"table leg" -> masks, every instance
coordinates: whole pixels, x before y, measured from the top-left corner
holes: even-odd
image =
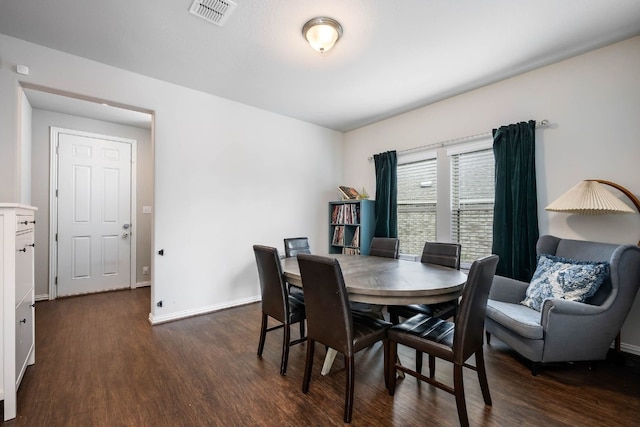
[[[323,376],[328,374],[329,373],[337,353],[337,351],[332,348],[328,347],[327,352],[321,372]]]

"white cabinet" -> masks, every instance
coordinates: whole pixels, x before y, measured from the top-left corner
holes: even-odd
[[[2,314],[2,325],[0,329],[2,336],[3,350],[0,354],[3,380],[1,394],[4,401],[4,421],[8,420],[16,417],[17,404],[16,400],[17,390],[27,367],[35,362],[34,287],[34,231],[35,223],[34,216],[36,208],[18,204],[0,203],[0,285],[3,291],[0,295]]]

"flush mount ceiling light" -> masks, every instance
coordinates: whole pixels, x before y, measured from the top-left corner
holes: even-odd
[[[318,17],[312,19],[305,23],[302,29],[302,34],[313,49],[321,53],[329,51],[340,38],[342,36],[343,30],[339,22],[331,18],[325,17]]]

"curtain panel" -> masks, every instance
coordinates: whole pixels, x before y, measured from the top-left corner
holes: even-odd
[[[375,225],[374,236],[379,237],[397,237],[397,156],[396,151],[390,151],[374,155],[376,178],[375,215]]]
[[[535,120],[508,125],[493,130],[493,148],[495,159],[495,196],[492,252],[500,257],[496,274],[528,282],[532,278],[536,265],[536,245],[539,235],[537,211],[537,201],[535,159]]]

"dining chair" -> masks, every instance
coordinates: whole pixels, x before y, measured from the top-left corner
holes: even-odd
[[[294,238],[284,238],[285,255],[287,258],[294,257],[299,253],[311,254],[310,244],[307,237],[296,237]]]
[[[262,321],[257,356],[262,357],[267,332],[280,328],[284,328],[280,374],[285,376],[287,368],[289,349],[291,345],[302,343],[306,340],[305,331],[305,307],[304,303],[289,295],[284,277],[278,252],[276,248],[254,244],[253,248],[256,260],[259,276],[262,300]],[[290,325],[300,323],[300,338],[292,341],[290,335]],[[268,329],[268,317],[270,317],[281,323]]]
[[[370,247],[369,256],[375,256],[382,257],[393,258],[397,259],[399,252],[399,239],[395,238],[377,237],[373,237],[371,243]]]
[[[386,337],[386,330],[392,325],[388,322],[365,315],[352,314],[341,268],[336,259],[306,254],[298,254],[298,262],[306,299],[307,325],[307,350],[302,390],[305,395],[309,391],[316,341],[345,355],[346,379],[344,413],[344,422],[349,423],[352,416],[355,373],[354,355],[359,351],[370,346],[379,341],[383,341],[384,353],[384,378],[386,387],[388,381],[387,368],[388,347]]]
[[[436,304],[418,304],[395,306],[388,306],[391,322],[395,324],[399,324],[399,318],[409,318],[417,314],[422,314],[445,319],[454,316],[457,310],[458,300],[454,300]],[[423,251],[421,258],[421,263],[436,264],[460,270],[461,245],[456,243],[426,242]]]
[[[389,314],[390,320],[394,325],[400,323],[400,318],[408,319],[418,314],[444,319],[448,319],[456,315],[458,307],[458,298],[453,300],[440,303],[430,304],[416,304],[396,306],[388,306],[387,310]],[[456,243],[430,242],[426,242],[424,246],[421,258],[421,263],[435,264],[460,270],[461,249],[461,245]],[[417,372],[421,372],[422,368],[422,353],[416,350],[416,366]]]
[[[491,255],[475,261],[470,268],[458,315],[454,323],[438,318],[420,314],[388,329],[389,350],[387,374],[388,374],[389,394],[394,396],[396,384],[396,371],[406,373],[450,393],[455,396],[458,415],[461,426],[469,426],[464,392],[463,375],[463,366],[476,371],[485,404],[492,405],[484,364],[483,347],[483,334],[485,315],[488,297],[498,261],[498,256]],[[429,377],[425,376],[396,362],[398,343],[429,354]],[[436,357],[453,363],[453,388],[435,379],[435,361]],[[465,362],[473,355],[475,355],[475,367]]]
[[[310,244],[307,237],[296,237],[294,238],[284,238],[285,255],[287,258],[294,257],[299,253],[311,254]],[[289,294],[296,298],[302,302],[304,302],[304,293],[302,289],[296,286],[289,284],[288,288]]]
[[[397,259],[399,252],[399,239],[395,238],[373,237],[371,242],[369,256],[374,256]],[[350,303],[352,311],[382,319],[384,319],[383,310],[384,306],[380,305],[355,302]]]

